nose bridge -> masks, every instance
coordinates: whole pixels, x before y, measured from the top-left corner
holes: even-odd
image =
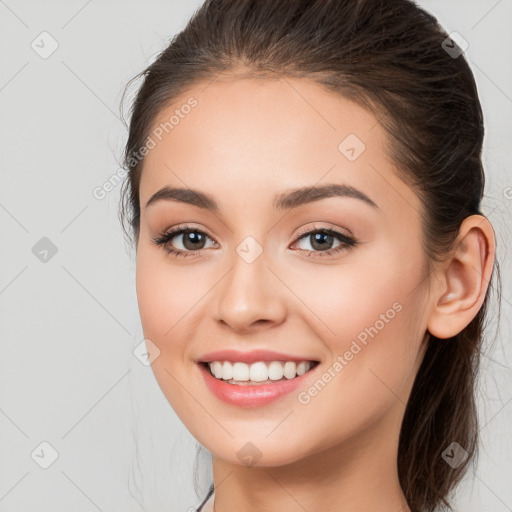
[[[254,323],[264,320],[271,323],[281,322],[285,312],[283,298],[279,290],[279,281],[267,267],[272,265],[268,252],[253,236],[246,236],[234,249],[231,259],[231,269],[219,290],[217,318],[236,329],[245,331]]]

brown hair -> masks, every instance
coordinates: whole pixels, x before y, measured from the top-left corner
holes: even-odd
[[[123,165],[128,172],[127,180],[123,183],[120,216],[124,231],[126,211],[130,213],[130,226],[138,244],[140,216],[139,186],[144,160],[133,158],[144,145],[157,114],[195,83],[213,80],[219,74],[236,77],[301,77],[315,82],[367,108],[377,117],[388,134],[389,156],[401,178],[415,190],[422,203],[423,245],[429,268],[452,250],[462,221],[471,214],[479,214],[485,179],[481,158],[484,133],[483,116],[473,75],[463,55],[447,51],[456,48],[435,18],[407,0],[206,0],[181,32],[177,34],[151,65],[131,81],[144,77],[133,103]],[[397,464],[400,482],[411,510],[420,512],[449,507],[449,495],[476,457],[478,436],[475,391],[490,285],[481,309],[466,328],[449,340],[440,340],[431,335],[406,408],[400,435]],[[454,441],[466,450],[469,458],[454,469],[442,457],[443,451]],[[501,285],[499,267],[496,262],[491,278],[497,273]]]

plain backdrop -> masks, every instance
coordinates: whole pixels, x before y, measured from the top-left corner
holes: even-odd
[[[179,420],[158,387],[150,367],[143,366],[132,352],[143,340],[135,292],[135,260],[124,241],[117,215],[119,185],[101,200],[92,191],[120,172],[119,161],[127,132],[118,118],[123,85],[151,62],[176,32],[182,29],[201,0],[137,1],[92,0],[44,1],[0,0],[0,257],[0,512],[189,511],[202,500],[193,491],[193,466],[197,443]],[[512,139],[512,2],[508,0],[420,1],[449,32],[457,31],[470,43],[465,53],[477,81],[486,123],[484,157],[487,179],[484,211],[495,227],[504,285],[501,326],[495,325],[495,295],[492,304],[489,335],[498,335],[494,351],[483,356],[479,398],[481,430],[480,460],[457,492],[456,509],[461,512],[503,512],[512,510],[512,388],[510,326],[512,303],[510,252],[510,232],[512,205],[511,143]],[[212,477],[207,453],[202,465],[200,485],[203,496]]]

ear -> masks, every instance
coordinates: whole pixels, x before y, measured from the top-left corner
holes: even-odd
[[[479,215],[471,215],[465,219],[461,225],[455,247],[450,258],[437,270],[439,279],[436,294],[432,296],[433,304],[427,325],[428,330],[432,335],[442,339],[453,337],[463,330],[473,319],[480,309],[486,294],[495,258],[495,236],[492,226],[485,216]]]

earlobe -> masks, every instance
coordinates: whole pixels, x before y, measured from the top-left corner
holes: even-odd
[[[466,218],[461,225],[458,238],[452,256],[440,267],[438,293],[432,296],[432,308],[427,327],[429,332],[438,338],[445,339],[455,336],[465,328],[477,314],[483,303],[489,284],[495,257],[495,238],[493,229],[489,221],[483,215],[473,215]]]

